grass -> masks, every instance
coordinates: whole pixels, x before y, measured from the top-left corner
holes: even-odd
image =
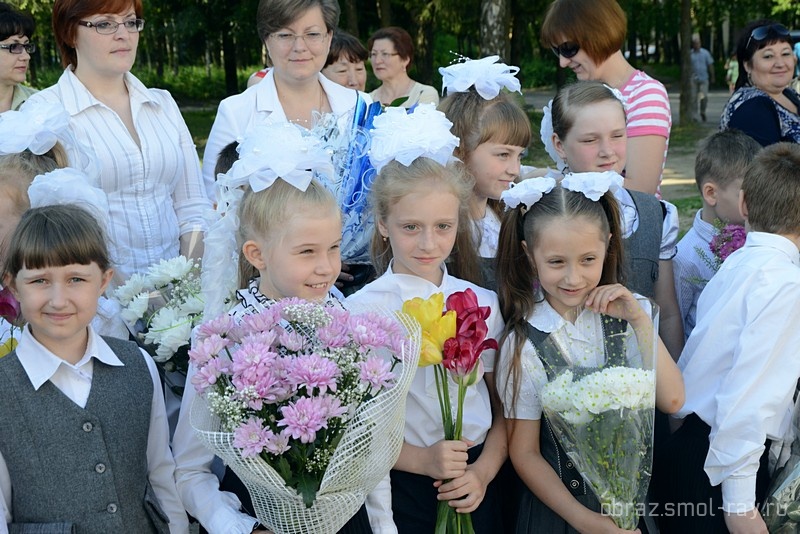
[[[199,156],[201,159],[216,113],[216,108],[207,108],[196,108],[182,109],[181,112],[192,136]]]

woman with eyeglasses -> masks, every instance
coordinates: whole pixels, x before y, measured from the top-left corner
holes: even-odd
[[[32,88],[22,85],[25,81],[31,55],[36,49],[35,45],[30,40],[35,29],[35,22],[29,15],[16,11],[8,4],[0,1],[0,112],[11,110],[17,110],[36,90]]]
[[[399,106],[409,108],[419,103],[432,103],[438,106],[439,98],[437,90],[433,87],[416,82],[408,76],[407,70],[412,62],[414,54],[412,39],[406,30],[398,27],[386,27],[375,32],[369,39],[367,48],[370,52],[370,60],[374,76],[383,83],[369,95],[376,101],[380,101],[384,106],[392,105],[397,99],[406,98]]]
[[[208,138],[203,159],[203,173],[206,180],[213,181],[215,167],[220,151],[227,145],[259,125],[277,122],[291,122],[311,130],[321,120],[334,118],[340,127],[349,126],[359,93],[353,89],[344,87],[323,76],[321,72],[326,63],[333,33],[337,26],[340,12],[337,0],[260,0],[256,16],[259,35],[267,50],[271,65],[263,80],[239,94],[226,98],[220,103],[215,120]],[[367,94],[360,94],[367,103],[372,103]]]
[[[89,154],[92,164],[83,170],[108,194],[111,224],[107,231],[120,280],[145,271],[153,264],[182,254],[201,258],[203,231],[205,227],[204,212],[212,206],[201,175],[193,140],[174,100],[167,91],[147,88],[129,72],[135,61],[140,32],[144,29],[141,0],[54,0],[52,17],[53,31],[65,70],[56,84],[34,95],[31,100],[62,104],[71,116],[69,128],[83,146],[66,147],[72,165],[86,167],[78,163]]]
[[[672,121],[668,95],[663,84],[632,66],[626,59],[621,50],[626,35],[627,23],[626,15],[616,0],[556,0],[549,6],[539,38],[544,46],[550,46],[556,55],[562,68],[570,68],[579,80],[599,80],[621,92],[626,101],[628,153],[636,156],[629,158],[625,170],[626,188],[657,195],[666,159]]]
[[[764,146],[783,141],[800,143],[800,95],[791,86],[797,59],[793,53],[790,32],[785,26],[767,19],[750,22],[742,31],[737,42],[737,54],[739,73],[734,92],[723,111],[720,126],[722,130],[734,128],[744,132]]]

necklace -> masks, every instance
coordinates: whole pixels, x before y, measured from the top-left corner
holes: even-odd
[[[276,83],[276,90],[279,101],[284,110],[287,121],[308,128],[313,125],[315,117],[315,112],[320,115],[325,113],[325,93],[321,85],[317,84],[318,92],[318,105],[316,109],[312,107],[311,109],[306,108],[298,111],[294,104],[290,106],[284,104],[284,100],[281,90]]]

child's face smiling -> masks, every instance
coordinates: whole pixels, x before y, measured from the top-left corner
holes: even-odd
[[[524,148],[516,146],[490,142],[481,143],[467,158],[467,163],[470,173],[475,177],[474,195],[482,200],[491,199],[499,200],[500,196],[520,174],[520,165]]]
[[[625,116],[620,101],[610,99],[579,107],[574,111],[573,125],[564,139],[560,139],[557,134],[553,135],[554,146],[559,155],[568,165],[572,172],[597,172],[614,171],[621,173],[626,163],[626,148],[627,144]]]
[[[608,236],[604,235],[596,223],[584,217],[573,219],[558,216],[539,228],[537,243],[532,249],[526,247],[541,285],[546,300],[563,318],[575,321],[575,309],[583,305],[590,291],[597,287],[601,279],[608,241]]]
[[[442,280],[441,266],[450,254],[455,243],[458,228],[459,198],[445,186],[439,185],[432,188],[419,188],[404,196],[391,206],[389,213],[384,220],[378,222],[378,228],[381,235],[388,238],[392,249],[393,261],[392,268],[394,273],[414,275],[424,279],[438,286]]]
[[[14,279],[6,281],[20,304],[21,311],[35,339],[54,354],[72,363],[77,363],[85,352],[88,336],[87,327],[95,316],[98,298],[104,293],[113,273],[111,269],[104,271],[94,262],[88,265],[72,264],[64,266],[33,269],[24,268],[19,271]]]
[[[259,271],[261,279],[259,289],[265,296],[274,299],[293,297],[309,300],[321,300],[326,298],[341,269],[340,246],[342,235],[342,226],[340,214],[331,208],[320,213],[309,208],[292,214],[288,220],[281,224],[280,230],[270,239],[257,238],[244,243],[243,252],[247,258]]]

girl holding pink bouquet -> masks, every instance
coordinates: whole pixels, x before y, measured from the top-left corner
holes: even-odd
[[[494,266],[500,226],[500,194],[519,178],[521,170],[520,162],[531,140],[530,120],[511,94],[501,89],[520,92],[520,81],[514,76],[520,68],[497,63],[499,56],[491,56],[476,60],[467,59],[439,70],[443,77],[443,89],[447,91],[447,96],[438,107],[453,124],[451,132],[461,139],[454,155],[465,164],[467,174],[474,183],[469,209],[474,242],[480,256],[485,287],[495,289]]]
[[[567,175],[559,184],[552,177],[526,179],[501,197],[511,209],[501,228],[498,269],[501,308],[506,321],[498,373],[498,388],[503,399],[508,428],[510,458],[526,486],[515,531],[519,533],[545,532],[552,534],[586,532],[623,532],[608,515],[601,514],[600,504],[564,450],[548,420],[543,417],[542,389],[548,382],[552,361],[562,361],[571,368],[623,365],[613,358],[633,356],[625,352],[610,352],[605,341],[632,328],[639,342],[652,337],[653,323],[633,294],[620,283],[623,260],[619,208],[612,190],[621,187],[622,178],[604,180],[595,173]],[[684,392],[680,371],[659,339],[656,366],[656,406],[668,413],[675,413],[683,403]]]
[[[431,105],[420,105],[409,115],[402,109],[391,108],[375,119],[370,159],[378,172],[370,193],[376,224],[372,245],[373,263],[381,276],[347,299],[348,303],[377,305],[393,310],[401,310],[404,302],[415,297],[428,298],[437,293],[447,296],[469,288],[476,294],[479,306],[489,306],[488,337],[497,338],[503,327],[496,294],[466,281],[476,273],[475,248],[471,238],[468,213],[473,184],[452,161],[452,153],[459,140],[450,133],[451,123]],[[500,514],[492,481],[506,458],[505,428],[496,401],[493,376],[495,350],[487,350],[481,357],[486,375],[476,385],[468,387],[464,404],[463,441],[445,440],[433,367],[418,368],[406,401],[405,442],[390,477],[367,501],[374,532],[422,533],[435,531],[438,501],[446,501],[460,513],[471,513],[475,532],[496,532]],[[457,390],[455,383],[449,378],[451,392]]]
[[[341,215],[334,197],[312,176],[312,172],[330,173],[332,165],[329,157],[314,138],[302,135],[298,126],[284,123],[257,128],[238,146],[239,159],[218,182],[218,211],[221,215],[211,228],[207,236],[202,275],[205,303],[204,317],[213,318],[223,313],[235,287],[231,273],[238,272],[238,303],[227,313],[238,321],[249,314],[261,312],[281,298],[296,297],[307,300],[337,300],[329,295],[340,269]],[[227,469],[221,483],[212,470],[213,454],[197,438],[190,422],[190,410],[197,393],[191,385],[184,392],[179,420],[173,441],[178,491],[188,512],[209,532],[249,533],[258,527],[249,493],[233,471]],[[340,532],[359,534],[371,532],[364,506]],[[196,369],[190,365],[186,383],[192,382]],[[234,246],[239,250],[238,263],[232,250]]]

